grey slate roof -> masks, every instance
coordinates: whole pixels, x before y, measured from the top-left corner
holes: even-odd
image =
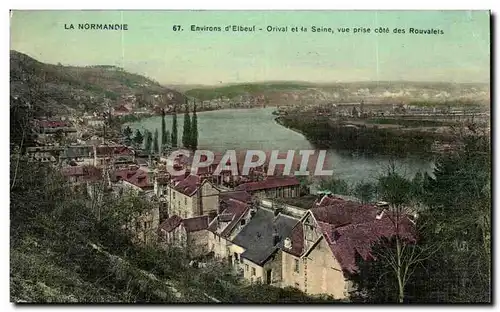
[[[66,149],[64,153],[64,157],[69,158],[71,158],[90,157],[93,152],[93,146],[71,146]]]
[[[233,242],[247,250],[240,256],[257,264],[262,265],[281,245],[284,239],[289,236],[293,228],[298,221],[299,220],[282,214],[275,217],[273,212],[266,209],[260,208],[241,231],[233,240]],[[274,229],[275,227],[279,237],[279,243],[274,246],[273,237]]]

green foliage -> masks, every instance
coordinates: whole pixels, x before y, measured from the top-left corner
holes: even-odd
[[[194,106],[193,113],[191,129],[190,137],[191,143],[191,148],[194,150],[196,150],[198,146],[198,131],[197,120],[196,107],[196,103]]]
[[[123,131],[123,135],[128,139],[130,140],[131,138],[131,134],[132,136],[133,132],[129,126],[127,126]]]
[[[356,198],[360,199],[363,204],[366,204],[371,202],[375,199],[377,191],[376,186],[375,184],[368,182],[360,182],[355,185],[353,191],[352,189],[352,193]]]
[[[178,130],[177,119],[177,115],[176,111],[174,111],[173,118],[172,128],[171,141],[173,149],[178,147]]]
[[[379,188],[382,195],[387,201],[404,206],[413,205],[420,207],[416,221],[417,236],[418,240],[416,245],[407,245],[402,252],[402,261],[408,261],[410,255],[416,258],[411,275],[405,287],[404,298],[405,302],[427,303],[442,302],[466,303],[479,302],[491,302],[491,176],[490,144],[488,137],[474,135],[459,138],[465,143],[464,149],[455,153],[442,155],[438,161],[434,179],[427,175],[418,174],[410,181],[396,174],[392,170],[379,180]],[[361,289],[350,298],[354,301],[369,302],[394,302],[398,300],[398,289],[393,269],[390,265],[387,250],[398,251],[395,246],[377,244],[372,253],[379,261],[365,261],[358,257],[359,272],[349,277]]]
[[[379,129],[364,127],[352,127],[337,123],[332,123],[326,118],[305,118],[301,116],[288,115],[279,117],[278,116],[277,121],[289,128],[298,130],[306,136],[306,138],[319,148],[324,148],[333,147],[338,150],[342,150],[370,155],[393,155],[398,156],[419,155],[429,158],[432,154],[432,144],[437,140],[447,142],[452,138],[448,135],[414,130],[410,131],[403,131],[396,129]]]
[[[330,191],[335,194],[342,195],[350,195],[350,188],[347,182],[343,180],[332,177],[330,178],[326,178],[321,180],[320,183],[320,187],[322,190],[326,190]]]
[[[133,139],[133,141],[138,147],[142,145],[144,138],[144,137],[140,130],[138,129],[136,129],[135,135]]]
[[[162,119],[161,128],[161,135],[162,133],[161,140],[161,144],[162,148],[164,148],[168,145],[169,137],[169,136],[166,129],[165,115],[165,111],[166,110],[162,109],[161,114]]]
[[[145,149],[147,153],[150,153],[152,149],[153,143],[153,136],[151,132],[147,130],[145,130]]]
[[[188,106],[187,104],[186,107],[184,117],[184,122],[182,139],[182,143],[185,148],[191,148],[192,143],[191,136],[191,123]]]
[[[159,152],[159,144],[158,129],[155,129],[154,135],[153,138],[153,152],[156,154],[160,153]]]

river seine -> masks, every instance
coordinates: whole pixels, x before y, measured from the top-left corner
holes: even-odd
[[[198,149],[206,149],[224,153],[228,149],[244,150],[248,149],[279,150],[285,152],[289,150],[314,149],[310,142],[301,134],[282,126],[275,122],[275,116],[271,114],[275,107],[242,109],[232,109],[202,112],[197,112],[199,133],[198,144]],[[391,160],[386,157],[361,156],[335,150],[330,148],[327,153],[327,164],[324,169],[333,169],[335,177],[354,183],[362,181],[373,181],[381,174],[383,174]],[[415,157],[407,157],[394,160],[399,171],[410,178],[418,171],[432,173],[435,164]],[[128,125],[133,129],[147,130],[154,132],[157,128],[161,138],[161,116],[155,116]],[[178,124],[179,144],[182,140],[183,126],[183,114],[178,114]],[[170,132],[172,125],[172,116],[166,116],[166,127]]]

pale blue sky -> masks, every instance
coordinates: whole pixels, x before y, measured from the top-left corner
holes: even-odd
[[[208,84],[276,80],[296,80],[318,82],[395,80],[469,82],[489,82],[490,60],[490,28],[489,12],[483,11],[252,11],[15,11],[11,19],[11,49],[25,53],[43,62],[73,65],[88,65],[105,64],[121,66],[130,71],[144,74],[162,83]],[[273,26],[323,26],[335,28],[334,34],[324,33],[271,33],[264,31],[253,33],[196,33],[188,31],[191,24],[217,26],[238,25],[262,27]],[[339,27],[369,27],[373,29],[378,26],[398,28],[442,29],[445,35],[385,34],[341,34],[335,30]],[[87,30],[65,30],[64,25],[83,23],[128,23],[129,31]],[[184,32],[171,31],[174,24],[182,25]]]

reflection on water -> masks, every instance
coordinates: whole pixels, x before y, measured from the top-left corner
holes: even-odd
[[[301,134],[280,125],[274,121],[275,117],[271,114],[274,108],[236,109],[202,112],[198,113],[199,149],[207,149],[222,153],[229,149],[242,150],[250,149],[271,150],[278,150],[285,152],[289,150],[314,149],[310,142]],[[330,149],[327,153],[325,169],[333,169],[335,177],[351,182],[367,181],[375,179],[385,171],[391,160],[386,157],[375,157],[355,155]],[[405,175],[412,176],[418,171],[431,173],[433,169],[433,163],[416,158],[399,158],[394,161],[398,169]],[[147,129],[153,133],[156,127],[161,135],[161,116],[146,119],[139,122],[130,124],[131,129]],[[179,114],[177,119],[179,126],[178,130],[179,136],[178,142],[182,142],[183,124],[183,114]],[[172,126],[172,116],[166,116],[166,126],[169,131]]]

